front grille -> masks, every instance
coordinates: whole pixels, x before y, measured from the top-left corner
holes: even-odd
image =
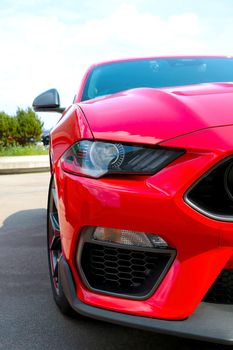
[[[233,304],[233,270],[231,269],[224,269],[217,278],[212,286],[207,293],[203,300],[204,301],[213,303],[232,304]]]
[[[226,175],[228,172],[229,167],[233,162],[233,158],[232,156],[225,159],[216,165],[212,168],[206,173],[186,192],[185,196],[185,200],[191,207],[205,215],[217,220],[226,221],[233,221],[233,203],[228,187],[226,179]]]
[[[157,252],[124,248],[117,246],[111,246],[86,242],[83,247],[81,259],[81,269],[91,289],[93,289],[107,293],[140,297],[148,295],[156,285],[167,268],[171,259],[171,253]]]

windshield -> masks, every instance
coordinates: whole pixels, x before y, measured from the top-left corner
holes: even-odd
[[[158,88],[173,86],[179,86],[212,82],[233,82],[233,58],[159,58],[157,59],[143,59],[124,61],[105,64],[95,67],[89,75],[82,96],[82,101],[107,95],[130,89],[143,87]]]

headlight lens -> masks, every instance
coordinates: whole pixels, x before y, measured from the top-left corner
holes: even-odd
[[[184,153],[184,150],[161,147],[150,147],[126,144],[98,141],[82,140],[71,147],[61,158],[61,163],[63,170],[75,174],[97,178],[101,177],[107,174],[153,174],[161,169]]]

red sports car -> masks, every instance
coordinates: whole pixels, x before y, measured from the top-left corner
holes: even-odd
[[[61,118],[50,134],[50,150],[51,178],[48,203],[48,246],[49,270],[54,298],[63,313],[69,313],[71,308],[81,314],[107,321],[159,332],[225,343],[233,343],[233,57],[157,57],[121,60],[101,63],[93,66],[87,71],[72,105],[65,109],[60,107],[58,91],[52,89],[38,96],[33,103],[34,111],[57,111],[63,113]]]

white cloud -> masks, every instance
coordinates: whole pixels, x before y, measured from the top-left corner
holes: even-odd
[[[202,47],[200,38],[201,26],[196,15],[192,13],[183,14],[179,16],[173,16],[164,21],[161,17],[147,13],[141,13],[133,5],[122,4],[113,14],[103,19],[92,19],[88,21],[80,27],[74,26],[75,31],[74,42],[85,47],[98,47],[104,45],[111,48],[110,54],[118,49],[115,43],[119,43],[125,45],[129,45],[129,49],[131,48],[140,53],[141,50],[146,51],[150,51],[153,55],[153,51],[160,52],[160,45],[166,46],[166,51],[174,52],[177,48],[177,44],[181,41],[186,38],[190,40],[198,38],[199,42],[198,49]],[[109,52],[103,52],[104,55],[109,55]],[[190,48],[193,50],[193,45],[190,44]],[[122,55],[121,51],[118,55]]]
[[[0,84],[0,109],[13,113],[17,106],[25,106],[30,105],[34,96],[38,93],[50,87],[57,87],[60,91],[65,105],[70,103],[78,88],[79,82],[87,66],[96,61],[119,57],[170,54],[190,54],[206,52],[210,49],[203,38],[205,30],[195,13],[185,13],[164,19],[151,13],[139,11],[134,5],[122,4],[112,13],[102,19],[91,17],[85,22],[79,20],[79,12],[65,10],[63,18],[59,10],[59,16],[49,11],[49,15],[14,13],[9,13],[4,10],[0,11],[0,43],[1,47]],[[28,0],[23,0],[28,4]]]

